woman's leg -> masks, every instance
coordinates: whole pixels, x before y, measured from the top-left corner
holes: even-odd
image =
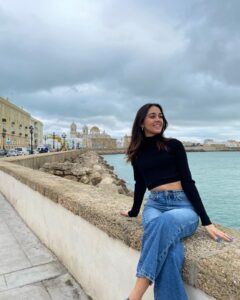
[[[172,284],[170,289],[174,295],[177,295],[177,300],[187,299],[181,277],[179,274],[179,265],[181,267],[184,255],[183,249],[181,246],[181,239],[192,234],[196,230],[198,223],[198,217],[194,210],[190,208],[180,208],[178,209],[173,209],[160,214],[159,216],[152,219],[149,223],[145,224],[141,255],[137,269],[137,277],[143,277],[148,279],[152,282],[156,281],[157,285],[155,291],[155,299],[160,299],[159,292],[161,295],[161,300],[170,299],[169,296],[165,296],[163,292],[159,291],[158,286],[164,286],[166,283],[165,276],[162,281],[160,276],[158,279],[158,277],[164,268],[165,273],[174,278],[176,287],[178,287],[178,291],[174,291]],[[176,268],[172,269],[173,265]],[[167,285],[164,289],[167,290]]]
[[[173,245],[169,249],[168,254],[162,267],[161,271],[157,277],[155,281],[154,288],[154,300],[170,299],[172,300],[187,299],[187,297],[184,285],[182,278],[182,268],[184,260],[184,249],[181,241]]]
[[[158,275],[155,281],[154,290],[155,300],[161,299],[162,300],[167,299],[176,300],[183,299],[187,299],[187,297],[182,278],[182,268],[184,261],[184,248],[181,239],[179,242],[175,243],[169,248],[167,256],[161,270]],[[181,209],[173,209],[167,213],[171,215],[181,224],[182,231],[181,229],[180,239],[192,235],[196,231],[199,222],[197,214],[195,212],[185,208]],[[187,216],[188,222],[183,221]]]
[[[134,288],[131,292],[128,299],[131,300],[141,300],[143,296],[150,284],[150,281],[148,279],[144,278],[137,278]]]
[[[129,296],[129,299],[132,300],[141,300],[144,294],[149,286],[152,282],[147,279],[148,278],[142,277],[138,277],[136,281],[136,283],[133,290],[131,292]],[[155,208],[151,206],[145,205],[142,216],[143,224],[144,228],[146,226],[144,225],[148,223],[152,220],[160,216],[162,213],[160,210]],[[144,240],[144,235],[143,238]]]

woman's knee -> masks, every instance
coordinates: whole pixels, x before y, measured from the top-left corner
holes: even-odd
[[[199,224],[199,218],[195,211],[191,209],[184,209],[180,211],[180,209],[176,209],[178,210],[172,210],[162,214],[162,221],[163,221],[165,225],[170,226],[177,231],[178,235],[180,239],[191,235],[195,232]]]
[[[189,224],[198,223],[199,218],[197,214],[193,209],[187,208],[183,208],[179,209],[174,209],[167,212],[165,213],[171,216],[175,221],[175,222],[180,224],[181,225]]]

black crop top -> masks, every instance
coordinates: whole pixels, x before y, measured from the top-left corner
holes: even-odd
[[[136,159],[132,162],[133,167],[135,183],[133,208],[127,213],[131,217],[135,217],[139,214],[140,209],[146,189],[147,188],[150,190],[160,185],[181,180],[182,187],[186,195],[192,204],[195,210],[201,219],[202,225],[209,225],[211,222],[206,212],[191,174],[188,164],[187,157],[183,144],[178,139],[170,139],[165,142],[169,150],[158,150],[156,143],[156,141],[162,137],[158,134],[151,137],[145,137],[142,145]]]

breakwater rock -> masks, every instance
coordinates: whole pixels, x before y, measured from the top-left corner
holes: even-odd
[[[100,155],[93,151],[87,151],[76,158],[61,163],[57,162],[51,163],[45,163],[40,170],[57,176],[63,177],[67,179],[95,186],[99,188],[104,189],[108,192],[117,192],[117,193],[129,196],[133,196],[133,192],[128,189],[124,180],[120,179],[113,171],[114,167],[110,166]]]

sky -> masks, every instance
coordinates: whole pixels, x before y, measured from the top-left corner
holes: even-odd
[[[90,127],[95,125],[114,137],[118,138],[131,133],[132,124],[138,109],[147,102],[162,104],[169,126],[165,135],[185,140],[200,141],[209,138],[221,141],[232,139],[240,140],[240,20],[239,16],[240,4],[239,0],[180,0],[145,1],[141,0],[43,0],[39,1],[25,0],[0,0],[0,96],[7,98],[17,105],[22,107],[44,123],[44,133],[69,133],[70,124],[74,121],[80,132],[85,124]]]

